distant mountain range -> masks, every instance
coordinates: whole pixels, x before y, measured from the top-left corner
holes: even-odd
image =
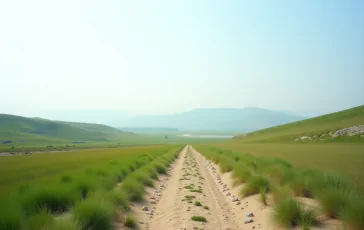
[[[276,111],[252,107],[240,109],[230,108],[195,109],[187,112],[178,113],[167,115],[147,115],[137,116],[127,120],[122,123],[122,126],[126,127],[155,128],[159,127],[174,128],[181,130],[207,130],[222,131],[229,130],[234,131],[247,132],[292,122],[301,120],[306,118],[286,112]]]
[[[25,140],[29,143],[45,143],[89,141],[109,141],[128,142],[133,139],[141,138],[130,132],[140,133],[175,132],[195,131],[199,132],[201,131],[219,133],[226,131],[232,131],[235,133],[248,132],[301,120],[305,118],[286,112],[269,110],[251,107],[241,109],[227,108],[205,109],[196,109],[186,112],[164,115],[142,115],[136,116],[127,112],[111,110],[84,110],[44,114],[43,116],[54,120],[50,120],[39,118],[30,118],[4,114],[0,114],[0,140],[14,140],[18,141]],[[100,124],[111,125],[119,129],[108,126]],[[55,120],[67,120],[65,121],[55,121]],[[69,122],[67,121],[78,121],[78,122]]]

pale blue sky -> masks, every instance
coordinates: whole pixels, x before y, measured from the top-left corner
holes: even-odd
[[[307,0],[303,1],[212,1],[139,1],[135,0],[91,1],[68,0],[56,1],[4,1],[0,1],[0,113],[10,113],[36,117],[42,111],[50,111],[84,109],[110,109],[152,114],[172,113],[197,108],[233,107],[238,108],[249,106],[291,111],[306,115],[322,114],[364,104],[364,1]]]

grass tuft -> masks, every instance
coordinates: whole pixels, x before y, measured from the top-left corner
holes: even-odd
[[[126,216],[124,225],[130,228],[135,229],[137,228],[137,222],[135,218],[136,217],[134,217],[130,215],[129,215],[127,216]]]
[[[341,218],[346,222],[350,229],[356,230],[360,230],[363,229],[364,223],[364,202],[361,198],[356,196],[352,196],[349,200],[350,205],[345,205],[342,209],[340,213]]]
[[[298,223],[301,226],[302,230],[308,230],[317,223],[316,213],[312,210],[305,208],[300,211],[300,217]]]
[[[115,211],[111,203],[104,201],[106,200],[102,200],[91,198],[83,201],[75,206],[74,211],[74,215],[80,222],[83,228],[89,230],[97,230],[101,229],[106,230],[111,230],[113,223],[114,219]]]
[[[128,201],[126,193],[120,189],[116,189],[112,190],[107,193],[107,197],[110,202],[115,206],[119,208],[124,211],[125,211],[129,209],[128,205]]]
[[[340,191],[332,190],[328,190],[326,191],[322,191],[318,194],[316,198],[320,203],[323,211],[328,217],[333,218],[338,218],[342,209],[346,203],[346,199],[347,195]]]
[[[130,177],[124,181],[121,187],[121,189],[125,191],[126,194],[131,201],[139,201],[143,200],[144,191],[144,185],[140,182],[136,180],[133,178]]]
[[[82,198],[82,199],[86,199],[88,195],[91,191],[95,189],[96,185],[96,183],[95,178],[93,178],[90,176],[85,176],[81,177],[76,180],[74,185],[76,189]]]
[[[285,227],[290,227],[298,225],[298,224],[300,220],[301,208],[298,202],[292,199],[286,199],[284,200],[279,202],[274,208],[274,216],[275,221]]]
[[[184,197],[187,199],[191,199],[195,198],[195,196],[187,195]]]
[[[194,221],[203,222],[207,222],[206,218],[202,216],[194,216],[190,218]]]
[[[267,197],[268,199],[267,194],[267,190],[265,188],[261,188],[263,189],[260,189],[260,202],[261,200],[262,204],[267,205]]]
[[[163,164],[159,163],[156,163],[155,166],[155,168],[159,174],[166,174],[167,172],[167,166],[166,168]]]
[[[24,210],[29,214],[36,213],[40,211],[44,208],[52,212],[62,212],[68,210],[72,206],[76,199],[76,195],[68,189],[61,186],[57,187],[49,188],[34,189],[22,195],[21,203]]]
[[[202,205],[199,201],[195,201],[195,206],[202,206]]]
[[[53,223],[45,228],[45,229],[58,230],[83,230],[82,226],[78,221],[73,219],[74,218],[61,218],[57,220],[52,222]]]
[[[27,229],[32,230],[46,229],[46,227],[52,224],[53,218],[49,210],[45,209],[42,209],[37,213],[28,217],[26,222],[27,228]]]
[[[68,183],[72,181],[72,176],[68,175],[62,175],[60,181],[62,183]]]
[[[20,207],[2,201],[1,203],[0,214],[0,229],[9,230],[20,230],[22,226],[22,215]]]
[[[261,176],[252,176],[248,181],[241,191],[241,195],[246,196],[247,196],[259,193],[261,190],[262,189],[266,189],[264,190],[269,191],[269,182],[265,177]]]

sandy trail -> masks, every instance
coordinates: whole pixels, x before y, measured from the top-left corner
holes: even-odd
[[[143,224],[138,225],[140,229],[158,230],[189,229],[222,229],[226,230],[233,229],[241,229],[236,223],[237,221],[223,194],[219,189],[211,174],[205,165],[202,157],[188,145],[181,153],[180,157],[174,165],[169,178],[164,184],[164,189],[161,193],[161,196],[157,204],[151,204],[150,197],[148,203],[148,209],[154,210],[152,216],[147,220],[145,212],[141,211],[140,205],[138,208],[138,218],[143,220]],[[206,218],[207,222],[199,222],[191,220],[192,216],[202,216]],[[202,206],[195,206],[196,201],[200,202]]]
[[[244,185],[233,186],[233,180],[230,173],[221,173],[218,166],[206,159],[199,153],[190,146],[186,146],[181,152],[180,156],[171,166],[167,175],[161,176],[157,183],[156,188],[147,188],[146,201],[133,205],[132,209],[134,213],[139,221],[139,229],[150,230],[190,230],[194,229],[213,230],[231,230],[235,229],[244,230],[250,229],[265,230],[281,230],[285,229],[272,222],[272,205],[264,206],[259,200],[259,195],[255,195],[244,198],[238,196],[239,192]],[[337,229],[338,221],[323,221],[320,226],[314,227],[311,229]],[[202,216],[206,218],[207,222],[198,222],[191,219],[194,216]],[[251,212],[254,214],[251,218],[246,215]],[[194,205],[197,201],[201,203],[201,206]],[[245,224],[246,219],[251,219],[251,222]],[[149,210],[143,210],[144,205]],[[300,229],[298,226],[293,229]],[[233,197],[237,198],[235,201]]]

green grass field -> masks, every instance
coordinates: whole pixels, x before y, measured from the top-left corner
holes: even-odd
[[[214,146],[224,149],[231,150],[238,153],[243,153],[270,158],[280,158],[285,160],[300,168],[310,168],[339,173],[347,176],[364,192],[364,145],[360,143],[335,143],[313,144],[291,143],[266,143],[262,144],[250,143],[238,143],[240,142],[233,143],[227,143],[215,144]]]
[[[344,229],[361,230],[364,225],[364,196],[358,189],[353,181],[337,173],[330,173],[324,170],[314,169],[308,167],[298,168],[281,158],[271,158],[256,154],[252,155],[221,149],[216,147],[196,145],[195,148],[208,159],[218,165],[222,173],[231,172],[235,185],[245,184],[240,189],[240,196],[243,197],[259,194],[259,199],[263,206],[267,206],[268,202],[267,193],[271,197],[270,204],[273,209],[273,213],[272,217],[276,223],[287,229],[299,226],[303,229],[310,229],[315,226],[319,226],[318,216],[323,215],[327,218],[342,220],[345,225]],[[299,201],[301,197],[313,198],[320,204],[320,208],[314,208],[306,206]]]
[[[62,153],[23,155],[0,158],[0,216],[0,229],[107,229],[111,229],[117,213],[128,208],[128,202],[142,200],[144,195],[144,186],[153,186],[153,179],[157,179],[159,174],[166,172],[168,166],[179,153],[184,145],[165,145],[161,146],[133,147],[112,149],[100,149],[86,150]],[[72,218],[63,219],[54,218],[63,213],[70,213]],[[66,227],[60,228],[62,221],[66,221]]]
[[[319,135],[330,131],[333,133],[339,129],[364,124],[364,106],[360,106],[354,108],[314,118],[252,132],[245,136],[240,136],[220,144],[214,145],[224,149],[228,149],[238,153],[246,153],[257,156],[261,156],[271,158],[280,158],[286,160],[295,166],[301,168],[305,168],[318,169],[326,171],[339,173],[348,177],[364,192],[364,155],[364,138],[359,135],[332,139],[331,136],[326,135],[325,140],[316,139],[304,141],[295,141],[294,139],[301,136],[306,136]]]
[[[146,153],[168,148],[168,146],[149,146],[145,147],[136,147],[107,149],[99,149],[81,150],[69,152],[61,152],[45,154],[21,155],[17,156],[5,157],[0,158],[0,195],[6,195],[17,190],[20,186],[40,184],[56,181],[57,184],[61,175],[65,174],[83,174],[85,169],[89,168],[107,166],[111,162],[124,163],[138,156]]]

